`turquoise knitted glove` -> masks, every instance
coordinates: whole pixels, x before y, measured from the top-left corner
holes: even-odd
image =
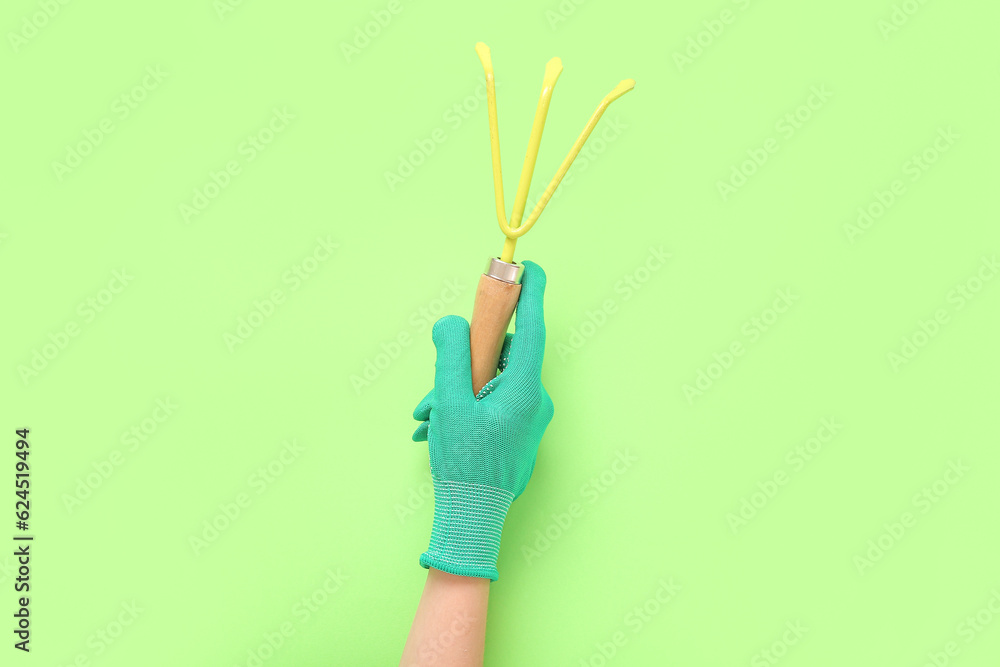
[[[553,414],[553,404],[540,379],[545,339],[543,299],[546,277],[539,265],[526,261],[517,308],[514,336],[508,335],[501,354],[500,373],[475,396],[472,391],[469,324],[463,317],[447,316],[436,322],[431,333],[437,350],[435,385],[414,411],[414,418],[422,422],[412,436],[414,441],[428,441],[435,500],[434,518],[429,548],[420,558],[420,565],[458,575],[498,579],[497,562],[502,528],[509,506],[524,490],[533,471],[540,440]]]

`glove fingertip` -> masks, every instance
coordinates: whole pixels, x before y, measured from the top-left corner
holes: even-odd
[[[470,324],[466,319],[458,315],[450,314],[442,317],[436,321],[432,328],[432,341],[439,346],[443,341],[458,340],[463,336],[468,337]]]
[[[414,409],[412,415],[415,420],[420,421],[426,421],[429,417],[430,411],[432,407],[434,391],[432,388],[417,405]]]
[[[428,440],[428,422],[423,422],[416,429],[411,436],[411,439],[415,442],[424,442]]]

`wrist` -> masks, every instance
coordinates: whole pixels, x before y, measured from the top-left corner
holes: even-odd
[[[433,480],[435,501],[434,518],[429,547],[420,557],[420,564],[426,568],[431,567],[450,574],[469,577],[480,577],[494,581],[498,578],[497,565],[502,528],[513,497],[512,493],[503,489],[474,483],[443,480],[434,475]]]

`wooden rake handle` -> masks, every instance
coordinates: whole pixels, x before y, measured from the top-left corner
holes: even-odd
[[[489,261],[486,272],[480,278],[476,293],[472,319],[470,325],[470,343],[473,392],[477,394],[490,380],[496,377],[501,349],[521,291],[520,281],[523,267],[494,258]]]

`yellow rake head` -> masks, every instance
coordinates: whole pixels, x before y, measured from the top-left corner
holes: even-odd
[[[506,238],[500,260],[512,264],[516,241],[532,227],[555,191],[594,128],[609,105],[634,87],[635,81],[631,79],[622,80],[600,103],[525,222],[521,224],[522,219],[552,92],[562,69],[561,60],[556,56],[547,63],[541,92],[522,169],[510,222],[506,220],[502,178],[494,76],[489,47],[480,41],[475,47],[486,74],[493,171],[497,216],[500,227]]]

